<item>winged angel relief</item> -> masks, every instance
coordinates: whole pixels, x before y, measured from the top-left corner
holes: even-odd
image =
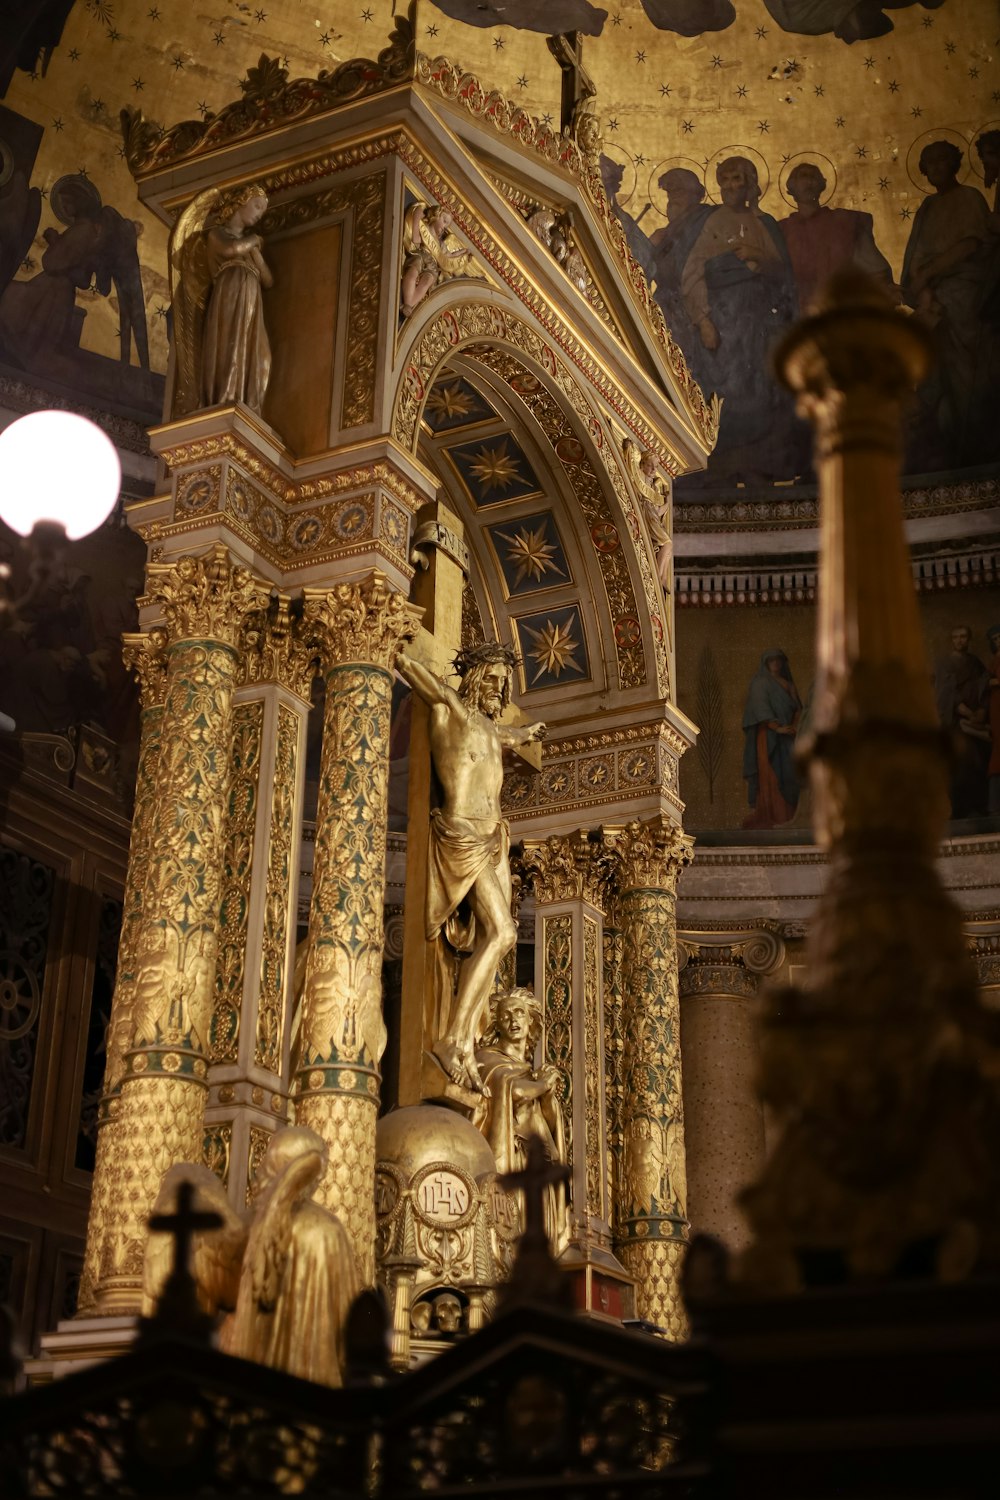
[[[401,309],[404,317],[408,317],[433,288],[443,281],[459,277],[484,278],[484,273],[477,268],[473,254],[458,243],[451,230],[452,216],[448,210],[419,200],[409,208],[404,216],[403,261],[401,284]]]
[[[178,416],[211,405],[241,403],[258,413],[262,407],[271,368],[271,352],[263,317],[262,290],[273,285],[273,277],[262,255],[263,238],[252,230],[265,214],[269,202],[261,185],[249,184],[226,194],[212,188],[198,195],[179,217],[171,236],[169,249],[175,354],[174,416]]]

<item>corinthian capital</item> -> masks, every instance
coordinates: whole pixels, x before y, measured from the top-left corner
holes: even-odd
[[[661,816],[644,823],[632,822],[610,835],[618,863],[618,887],[621,892],[646,889],[675,891],[678,874],[693,860],[694,840],[666,818]]]
[[[421,612],[409,604],[404,595],[394,590],[385,576],[376,569],[359,583],[341,583],[330,589],[304,589],[305,637],[319,649],[324,671],[354,663],[376,665],[390,671],[400,647],[416,635]]]
[[[602,910],[606,903],[608,882],[614,870],[615,856],[601,829],[590,831],[579,830],[569,835],[552,837],[546,840],[525,841],[522,862],[525,879],[531,882],[537,902],[544,904],[577,900],[583,900]]]
[[[279,593],[268,609],[247,615],[243,633],[242,684],[265,683],[280,683],[308,703],[310,696],[311,684],[316,671],[317,649],[309,640],[309,632],[303,620],[292,618],[288,596]]]
[[[270,585],[245,568],[235,564],[226,546],[217,542],[206,553],[196,556],[185,556],[170,562],[149,564],[147,571],[147,590],[143,603],[159,603],[162,607],[171,644],[187,640],[215,640],[230,646],[237,645],[244,617],[251,611],[266,608],[270,597]]]
[[[139,684],[141,704],[144,710],[164,703],[166,687],[166,660],[167,632],[161,628],[157,627],[145,632],[127,633],[123,635],[123,660],[127,671],[134,675]]]

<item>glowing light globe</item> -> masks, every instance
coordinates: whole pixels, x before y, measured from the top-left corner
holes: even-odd
[[[0,516],[12,530],[27,538],[40,521],[60,525],[71,541],[86,535],[100,526],[114,508],[120,489],[121,469],[117,451],[107,436],[88,419],[65,411],[47,410],[20,417],[0,433]]]

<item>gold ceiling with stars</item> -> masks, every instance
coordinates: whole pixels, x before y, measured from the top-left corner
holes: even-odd
[[[417,0],[417,43],[426,53],[450,56],[539,116],[559,117],[560,75],[541,28],[576,19],[585,31],[584,64],[595,85],[607,152],[625,167],[619,201],[648,234],[665,223],[665,199],[657,181],[668,166],[686,166],[706,179],[710,197],[717,197],[713,166],[735,151],[754,160],[763,186],[762,209],[780,219],[792,209],[783,185],[800,156],[822,162],[833,205],[872,213],[876,240],[898,276],[911,220],[928,187],[915,166],[922,144],[944,136],[965,150],[961,179],[982,186],[982,167],[970,144],[983,129],[1000,127],[1000,79],[995,58],[1000,20],[995,0],[922,0],[884,12],[870,0],[607,0],[603,8],[584,0],[482,7],[469,0]],[[106,202],[142,225],[138,247],[154,371],[166,369],[166,230],[141,208],[121,150],[118,111],[128,104],[165,124],[217,111],[239,95],[239,81],[263,53],[280,58],[292,77],[308,76],[355,56],[374,56],[384,44],[402,0],[215,0],[194,8],[184,0],[75,0],[43,72],[14,71],[2,105],[43,128],[31,181],[46,192],[64,175],[85,172]],[[114,357],[118,346],[116,304],[95,291],[79,293],[88,310],[82,346]],[[34,246],[18,276],[32,275],[56,218],[45,201]],[[491,17],[500,13],[519,24],[498,24]],[[461,14],[490,24],[466,25]]]

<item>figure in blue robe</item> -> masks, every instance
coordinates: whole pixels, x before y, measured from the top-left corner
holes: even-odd
[[[787,657],[778,647],[763,652],[759,669],[750,682],[743,718],[745,741],[743,767],[751,812],[743,824],[744,829],[769,829],[790,821],[796,811],[801,790],[794,757],[795,738],[802,712],[802,703],[791,673]]]

